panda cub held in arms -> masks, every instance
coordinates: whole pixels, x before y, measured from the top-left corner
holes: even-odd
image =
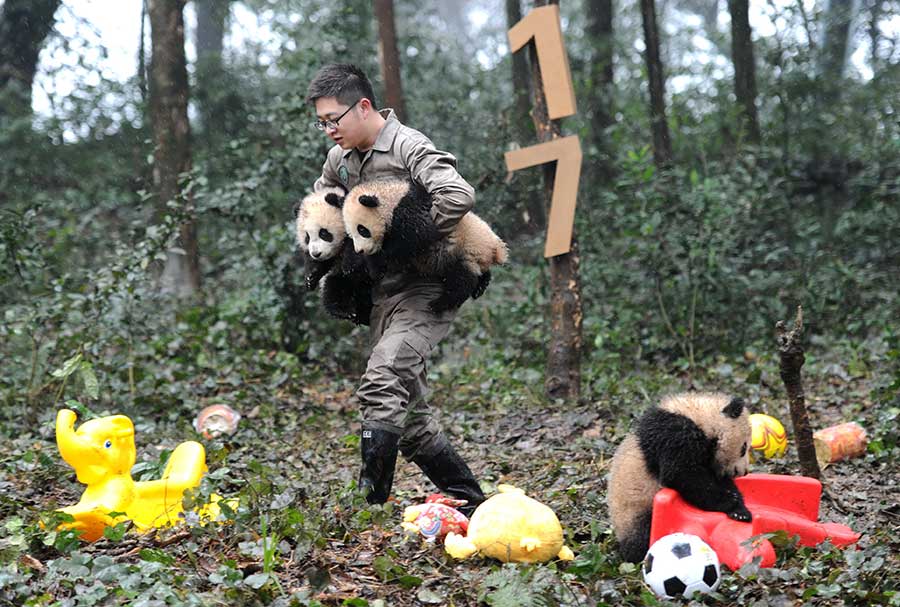
[[[676,490],[684,500],[703,510],[723,512],[737,521],[751,521],[751,516],[733,479],[747,473],[751,430],[748,413],[742,399],[719,393],[683,393],[666,397],[641,417],[635,430],[628,434],[616,451],[612,461],[608,489],[608,501],[612,526],[619,544],[619,550],[624,560],[635,563],[643,559],[649,547],[653,499],[659,488],[666,487]]]
[[[326,188],[319,192],[312,192],[295,205],[294,210],[297,242],[305,257],[306,285],[309,290],[315,290],[321,279],[325,277],[322,295],[323,305],[328,313],[334,317],[368,325],[372,307],[372,284],[362,256],[355,253],[345,231],[341,208],[345,198],[345,191],[339,188]]]
[[[439,279],[443,284],[443,293],[429,304],[436,314],[459,307],[467,298],[478,298],[483,294],[491,279],[490,269],[492,265],[506,263],[508,256],[507,246],[484,221],[472,212],[466,213],[445,238],[439,232],[431,216],[432,197],[422,186],[411,180],[395,179],[360,183],[348,193],[343,209],[345,227],[356,251],[373,260],[377,280],[389,269],[413,269],[422,275]]]

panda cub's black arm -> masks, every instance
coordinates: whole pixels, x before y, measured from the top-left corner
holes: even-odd
[[[321,278],[329,272],[335,263],[336,258],[332,258],[324,260],[317,260],[306,254],[305,257],[305,280],[307,289],[311,291],[316,289]]]
[[[751,515],[745,506],[742,497],[732,478],[721,478],[716,474],[714,462],[715,458],[716,440],[705,435],[701,429],[687,417],[656,409],[643,416],[638,428],[638,439],[649,470],[659,481],[662,486],[675,489],[685,501],[703,510],[724,512],[736,521],[751,521]]]
[[[361,284],[350,275],[339,273],[332,273],[326,277],[323,285],[322,302],[325,309],[332,317],[344,320],[349,320],[358,325],[369,325],[372,307],[372,299],[371,286]]]

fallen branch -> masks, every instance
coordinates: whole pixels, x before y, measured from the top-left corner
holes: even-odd
[[[821,479],[821,474],[815,452],[812,433],[806,408],[801,376],[801,369],[805,361],[801,338],[803,326],[802,305],[798,307],[793,329],[788,331],[784,321],[777,321],[776,326],[776,338],[780,360],[780,376],[785,386],[789,402],[791,418],[797,445],[798,457],[802,473],[806,476]]]

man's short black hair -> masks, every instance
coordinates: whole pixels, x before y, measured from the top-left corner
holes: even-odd
[[[371,101],[373,108],[377,109],[377,106],[372,85],[365,73],[359,68],[352,64],[336,63],[322,66],[308,86],[306,101],[313,104],[318,98],[333,97],[339,102],[349,106],[364,97]]]

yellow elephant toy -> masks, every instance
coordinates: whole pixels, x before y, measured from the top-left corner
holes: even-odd
[[[76,412],[66,409],[58,411],[56,423],[56,440],[61,455],[65,461],[75,469],[78,481],[87,485],[78,503],[60,510],[74,517],[75,521],[61,524],[59,528],[79,530],[82,540],[93,541],[102,537],[105,528],[130,519],[139,531],[168,526],[179,521],[184,491],[198,486],[206,469],[204,446],[191,440],[180,444],[171,455],[160,480],[134,482],[130,472],[136,458],[133,423],[127,416],[116,415],[90,420],[82,424],[75,430]],[[207,505],[203,514],[213,518],[218,515],[218,496],[214,496],[213,503]]]
[[[574,556],[571,550],[564,545],[562,528],[554,512],[547,506],[525,495],[522,490],[510,485],[499,485],[499,492],[479,505],[470,518],[466,537],[450,532],[445,539],[445,549],[453,558],[464,559],[477,553],[506,562],[545,562],[555,558],[562,560],[572,560]]]

